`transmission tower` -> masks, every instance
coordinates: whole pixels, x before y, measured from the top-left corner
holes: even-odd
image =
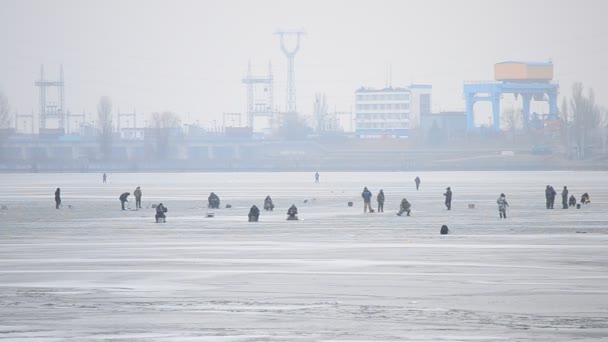
[[[295,56],[300,47],[300,37],[306,33],[302,30],[287,31],[279,30],[275,34],[279,35],[280,39],[281,49],[287,58],[287,87],[286,92],[287,96],[286,101],[286,112],[294,113],[297,111],[296,102],[295,73],[295,67],[294,62]],[[295,36],[296,40],[296,44],[294,48],[290,50],[286,47],[285,40],[285,36]]]
[[[47,125],[47,120],[52,119],[58,120],[58,126],[63,129],[66,114],[64,106],[64,84],[63,69],[60,65],[59,77],[59,81],[51,81],[45,80],[44,73],[44,66],[41,64],[40,75],[40,81],[35,82],[35,86],[39,87],[39,101],[40,105],[39,122],[39,129],[45,129]],[[57,88],[58,92],[56,102],[47,101],[47,88]]]
[[[254,76],[253,74],[250,61],[249,63],[246,77],[242,79],[242,83],[246,85],[247,93],[247,114],[248,126],[253,129],[255,117],[259,116],[264,117],[268,117],[272,123],[274,120],[274,109],[273,82],[274,78],[272,72],[272,67],[269,61],[268,66],[268,73],[266,77]]]

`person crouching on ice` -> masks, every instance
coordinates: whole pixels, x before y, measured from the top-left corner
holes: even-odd
[[[258,222],[260,212],[257,206],[255,205],[253,205],[250,209],[248,216],[249,223],[250,222]]]
[[[169,210],[161,203],[159,203],[156,207],[156,213],[155,218],[157,223],[165,223],[166,221],[166,217],[165,213]]]
[[[400,205],[400,209],[397,215],[400,216],[405,212],[407,213],[407,216],[410,216],[411,210],[411,205],[406,198],[403,198]]]
[[[297,213],[298,215],[297,207],[293,203],[292,206],[288,209],[287,214],[287,220],[298,220],[298,219]]]
[[[270,196],[269,195],[265,198],[264,203],[264,210],[269,211],[273,211],[274,207],[273,201],[272,200]]]
[[[130,194],[129,192],[125,192],[120,195],[119,199],[121,203],[121,206],[122,210],[126,210],[125,207],[125,203],[128,202],[128,197]]]

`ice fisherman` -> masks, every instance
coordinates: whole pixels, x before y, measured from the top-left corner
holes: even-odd
[[[445,205],[447,209],[447,210],[451,210],[452,194],[451,188],[447,186],[446,191],[443,195],[445,196]]]
[[[288,209],[287,214],[287,220],[298,220],[298,215],[297,217],[298,212],[297,207],[293,203],[292,206]]]
[[[106,183],[107,177],[106,173],[103,173],[102,177],[103,183]]]
[[[419,177],[417,175],[415,179],[416,190],[419,190],[419,188],[421,181]]]
[[[548,185],[547,185],[545,190],[546,204],[546,208],[549,209],[553,209],[556,195],[556,192],[552,186]]]
[[[378,208],[378,212],[383,212],[383,208],[385,200],[385,195],[382,188],[380,190],[377,196]]]
[[[411,210],[411,205],[406,198],[403,198],[400,205],[400,209],[397,215],[400,216],[405,212],[407,213],[407,216],[410,216]]]
[[[129,192],[125,192],[120,195],[119,199],[121,203],[121,206],[122,210],[126,210],[125,207],[125,203],[128,202],[128,197],[130,194]]]
[[[55,198],[56,209],[59,209],[61,204],[61,197],[60,192],[61,192],[60,188],[57,188],[54,194]]]
[[[568,190],[566,186],[563,187],[562,196],[562,209],[568,209]]]
[[[320,177],[319,173],[317,171],[315,174],[315,183],[319,183]]]
[[[371,201],[372,195],[371,191],[369,191],[367,187],[364,187],[364,189],[361,195],[364,201],[364,212],[367,212],[368,207],[369,208],[370,213],[374,211],[371,205]]]
[[[166,214],[168,211],[168,209],[161,203],[159,203],[156,207],[156,211],[155,218],[157,223],[165,223],[166,221]]]
[[[136,202],[136,209],[141,209],[141,202],[142,192],[139,185],[137,187],[134,192],[134,194]]]
[[[575,207],[577,203],[576,199],[574,195],[571,195],[569,199],[569,206]]]
[[[264,210],[269,211],[273,211],[274,207],[273,201],[272,200],[270,196],[269,195],[265,197],[264,204]]]
[[[211,192],[208,198],[208,208],[215,209],[219,209],[220,205],[220,200],[218,196],[213,192]]]
[[[590,199],[588,193],[584,193],[581,197],[581,204],[588,204],[590,203]]]
[[[257,206],[255,205],[253,205],[250,209],[248,216],[248,221],[251,222],[258,222],[260,212]]]
[[[502,192],[497,200],[498,209],[500,218],[503,219],[507,219],[506,210],[509,205],[506,199],[506,195],[503,193]]]

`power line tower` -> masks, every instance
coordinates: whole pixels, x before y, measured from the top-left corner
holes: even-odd
[[[242,83],[246,85],[247,91],[247,119],[248,125],[252,130],[254,127],[254,120],[256,116],[268,117],[272,123],[274,120],[274,107],[273,82],[274,78],[272,72],[272,67],[270,61],[268,65],[268,74],[264,77],[254,76],[252,70],[250,61],[249,63],[246,77],[242,79]]]
[[[280,39],[281,49],[287,58],[287,87],[286,92],[287,96],[286,101],[286,112],[290,113],[294,113],[297,111],[296,102],[295,73],[295,66],[294,62],[295,56],[300,47],[300,39],[302,35],[305,35],[305,31],[301,30],[294,30],[290,31],[279,30],[275,34],[279,35]],[[295,36],[296,40],[296,44],[294,48],[290,50],[286,47],[285,40],[285,36]]]
[[[39,119],[39,129],[45,129],[47,125],[47,120],[54,119],[58,121],[58,127],[64,129],[65,118],[66,114],[64,104],[64,83],[63,68],[60,64],[59,77],[59,81],[50,81],[45,79],[44,74],[44,66],[41,64],[40,75],[40,81],[35,82],[35,86],[39,87],[39,102],[40,106]],[[57,88],[58,92],[55,101],[48,101],[47,96],[47,91],[50,88]]]

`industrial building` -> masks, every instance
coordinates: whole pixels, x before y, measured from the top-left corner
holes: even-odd
[[[387,137],[398,138],[410,136],[410,131],[419,127],[422,115],[430,113],[431,109],[431,101],[432,85],[412,85],[408,87],[403,87],[376,89],[363,87],[355,91],[355,133],[361,138],[374,138]]]

